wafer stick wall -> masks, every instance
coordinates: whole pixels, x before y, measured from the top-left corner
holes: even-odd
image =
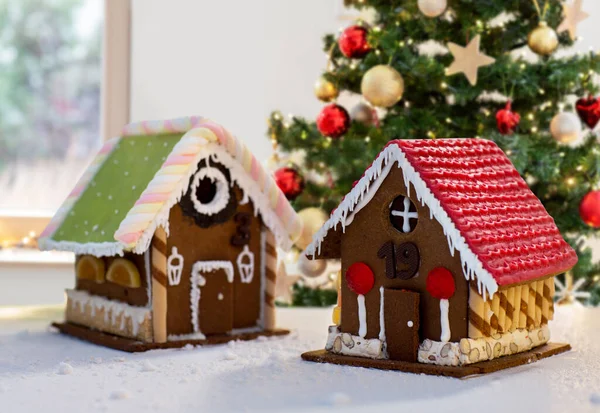
[[[266,261],[266,281],[264,297],[264,330],[273,330],[275,327],[275,291],[277,272],[277,254],[275,238],[271,231],[267,231],[266,245],[265,249]]]
[[[468,330],[469,338],[473,339],[511,332],[521,329],[532,329],[541,327],[553,319],[554,305],[553,301],[554,291],[554,278],[550,277],[544,280],[532,282],[528,284],[512,287],[498,291],[491,300],[484,301],[477,288],[476,284],[470,283],[469,308],[469,326]]]
[[[167,339],[167,272],[167,236],[165,230],[161,227],[156,229],[151,245],[152,251],[151,259],[152,265],[152,288],[153,334],[154,342],[159,343],[164,343]]]

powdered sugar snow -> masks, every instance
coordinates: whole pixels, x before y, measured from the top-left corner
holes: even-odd
[[[291,411],[314,412],[328,411],[394,413],[405,411],[434,412],[506,412],[508,402],[520,411],[535,412],[570,411],[585,412],[598,409],[600,382],[600,310],[575,306],[557,306],[556,319],[551,325],[553,341],[571,343],[575,351],[490,375],[463,380],[306,362],[300,359],[301,352],[324,348],[331,309],[278,309],[278,325],[294,329],[296,334],[264,341],[238,342],[228,345],[196,347],[128,354],[82,342],[47,330],[47,321],[24,322],[15,328],[6,328],[0,320],[0,411],[58,413],[68,411],[92,413],[98,412],[125,413],[152,411],[185,413],[258,411],[285,412]],[[27,335],[17,334],[22,330],[29,330]]]

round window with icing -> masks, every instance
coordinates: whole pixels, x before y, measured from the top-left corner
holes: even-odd
[[[235,212],[237,207],[237,199],[235,190],[231,180],[231,175],[229,170],[225,166],[213,161],[209,162],[201,161],[195,174],[190,178],[189,185],[186,192],[180,201],[180,205],[184,215],[193,219],[198,226],[205,228],[215,224],[224,222],[231,218]]]
[[[394,199],[389,208],[390,210],[390,221],[395,229],[403,233],[407,233],[411,232],[416,228],[418,221],[418,213],[415,205],[408,197],[401,195]]]
[[[206,167],[201,169],[195,174],[191,184],[192,196],[192,202],[197,212],[208,215],[213,215],[223,210],[228,204],[230,196],[229,191],[229,184],[227,178],[219,169],[215,168]]]

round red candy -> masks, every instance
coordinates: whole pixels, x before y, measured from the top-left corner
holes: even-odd
[[[595,190],[586,194],[583,198],[580,204],[579,211],[581,219],[589,226],[595,228],[600,228],[600,190]]]
[[[441,300],[444,299],[448,299],[452,297],[455,291],[455,282],[452,273],[447,269],[443,267],[437,267],[430,271],[426,280],[426,290],[434,297]]]
[[[343,107],[336,104],[331,104],[324,107],[317,118],[316,123],[318,130],[325,136],[333,138],[338,138],[347,132],[350,124],[350,117],[347,111]]]
[[[367,40],[368,31],[362,26],[355,25],[346,28],[341,34],[338,40],[338,44],[341,52],[347,57],[352,58],[360,58],[366,55],[371,49]]]
[[[366,295],[373,287],[375,279],[374,274],[370,267],[366,264],[362,262],[358,262],[351,265],[346,272],[346,281],[350,289],[357,294]]]

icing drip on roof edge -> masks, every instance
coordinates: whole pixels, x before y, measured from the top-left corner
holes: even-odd
[[[345,232],[346,226],[351,224],[355,215],[368,203],[362,200],[372,198],[371,190],[373,185],[375,192],[388,174],[394,162],[401,168],[408,196],[410,196],[410,184],[414,187],[415,194],[419,202],[430,209],[430,218],[435,218],[440,224],[446,237],[451,255],[454,256],[455,250],[460,253],[461,264],[466,281],[476,280],[479,292],[486,300],[486,294],[492,297],[498,289],[498,285],[491,274],[483,266],[480,260],[471,250],[451,219],[417,172],[407,159],[403,151],[396,145],[388,145],[378,156],[355,186],[345,197],[329,219],[315,235],[312,243],[304,250],[307,256],[314,256],[320,254],[322,243],[330,230],[337,230],[338,225],[342,225],[342,231]]]

